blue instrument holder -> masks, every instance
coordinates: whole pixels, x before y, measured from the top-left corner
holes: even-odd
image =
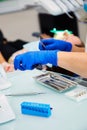
[[[21,105],[21,110],[22,114],[31,115],[36,116],[47,117],[51,116],[51,108],[49,104],[45,104],[32,102],[22,102]]]

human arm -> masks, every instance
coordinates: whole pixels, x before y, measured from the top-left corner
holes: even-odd
[[[1,53],[0,51],[0,63],[6,62],[2,54]]]
[[[15,69],[26,70],[31,70],[35,68],[36,67],[38,67],[36,66],[40,64],[44,65],[48,63],[53,64],[51,65],[57,66],[57,53],[58,49],[57,51],[33,51],[27,52],[23,54],[17,55],[14,60],[14,67]]]
[[[57,60],[57,64],[58,66],[70,71],[82,76],[82,77],[87,78],[87,53],[83,52],[58,52],[57,55],[58,59]]]
[[[7,62],[6,61],[1,53],[0,54],[0,63],[3,67],[6,72],[12,72],[14,69],[14,65],[12,64],[10,64]]]
[[[39,49],[42,50],[54,50],[67,51],[71,51],[72,47],[72,44],[70,42],[66,42],[63,40],[57,40],[53,38],[48,38],[50,39],[42,39],[39,43]]]
[[[72,46],[71,52],[85,52],[85,47],[80,47],[73,45]]]
[[[27,52],[27,53],[16,56],[15,60],[14,61],[14,65],[15,69],[25,70],[29,69],[30,70],[35,68],[35,65],[40,64],[45,64],[50,63],[55,66],[58,66],[73,72],[77,74],[83,76],[81,77],[87,78],[87,53],[83,52],[85,53],[81,52],[65,52],[61,51],[63,52],[59,51],[35,51],[37,52],[33,51],[35,52]]]
[[[71,52],[69,51],[76,52],[85,52],[85,48],[83,47],[78,47],[74,44],[73,44],[70,42],[62,40],[58,40],[51,38],[49,39],[44,39],[39,42],[39,49],[42,50],[55,50],[66,51]]]

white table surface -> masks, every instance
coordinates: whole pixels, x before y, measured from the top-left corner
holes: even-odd
[[[9,81],[11,81],[12,85],[11,87],[5,90],[4,90],[0,92],[5,94],[15,92],[13,93],[20,92],[37,91],[46,92],[46,94],[30,96],[9,97],[7,97],[8,100],[16,116],[16,119],[7,123],[0,125],[0,130],[87,130],[87,100],[86,100],[79,102],[79,103],[72,100],[71,100],[64,95],[64,92],[63,94],[53,90],[37,83],[33,78],[34,76],[39,74],[43,72],[40,71],[35,69],[36,70],[28,71],[17,71],[10,73],[7,74]],[[52,115],[48,118],[40,117],[36,116],[32,116],[26,115],[21,114],[21,109],[20,104],[24,101],[35,102],[40,103],[51,104],[49,105],[53,108],[52,111]]]

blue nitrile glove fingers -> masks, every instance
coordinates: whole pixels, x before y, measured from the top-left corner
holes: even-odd
[[[16,69],[25,70],[29,69],[30,70],[34,69],[36,65],[41,64],[45,64],[49,63],[55,66],[57,66],[57,54],[58,50],[56,51],[33,51],[22,54],[15,57],[14,62],[14,68]]]
[[[23,54],[21,54],[17,56],[16,56],[14,60],[14,66],[15,70],[19,69],[20,70],[25,70],[26,68],[25,62],[22,56],[20,56]],[[25,58],[25,60],[26,60],[26,59]]]
[[[67,51],[71,51],[72,48],[72,44],[69,42],[67,42],[63,40],[59,40],[52,38],[48,38],[50,39],[42,39],[39,43],[39,49],[42,50],[54,50]]]
[[[49,45],[53,43],[54,41],[54,39],[52,38],[48,38],[50,39],[44,39],[40,40],[39,45],[39,49],[42,50],[48,50],[47,47]],[[49,50],[51,50],[50,48]]]

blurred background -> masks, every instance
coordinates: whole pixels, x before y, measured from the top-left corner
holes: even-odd
[[[71,31],[76,35],[80,37],[83,42],[85,43],[87,30],[87,12],[83,9],[85,8],[83,2],[85,1],[81,0],[46,0],[48,1],[44,0],[0,0],[0,28],[3,32],[6,38],[10,40],[21,39],[28,41],[35,41],[39,39],[39,38],[32,36],[33,31],[34,32],[45,33],[49,35],[51,35],[50,30],[54,28],[61,30],[67,29]]]

